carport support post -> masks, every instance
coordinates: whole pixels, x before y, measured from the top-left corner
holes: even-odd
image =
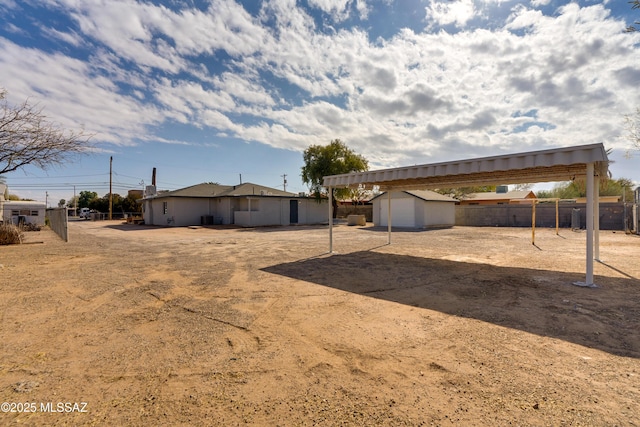
[[[600,262],[599,243],[599,230],[600,232],[599,223],[599,190],[600,178],[597,174],[594,179],[594,192],[593,196],[594,202],[594,220],[595,254],[594,259]]]
[[[332,187],[328,187],[328,198],[329,220],[329,234],[330,238],[329,253],[333,253],[333,214],[332,209],[333,211],[332,204],[333,203],[332,196],[333,198],[332,191]]]
[[[556,236],[559,236],[560,234],[560,216],[558,210],[558,203],[560,200],[561,199],[556,199]]]
[[[535,245],[535,237],[536,217],[536,200],[533,200],[532,203],[532,244]]]
[[[391,242],[391,232],[392,224],[391,219],[392,221],[391,214],[391,190],[387,191],[388,207],[388,243],[390,246]]]
[[[594,197],[595,193],[594,186],[594,164],[588,162],[586,170],[586,192],[587,197],[586,220],[587,235],[586,250],[586,286],[593,286],[593,264],[594,258],[593,254],[594,238]]]

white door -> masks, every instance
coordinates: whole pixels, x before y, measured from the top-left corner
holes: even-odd
[[[392,227],[415,227],[415,208],[414,204],[415,200],[411,198],[393,199],[392,197],[391,204]],[[388,201],[383,196],[380,205],[380,221],[382,226],[388,226],[388,221],[387,217],[388,211]]]

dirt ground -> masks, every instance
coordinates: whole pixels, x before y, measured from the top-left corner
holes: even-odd
[[[596,288],[573,287],[572,283],[585,280],[585,232],[538,230],[532,246],[530,229],[470,228],[394,232],[388,246],[386,230],[341,225],[334,228],[334,254],[328,255],[328,227],[226,228],[164,228],[89,221],[70,223],[70,243],[64,243],[49,230],[27,233],[28,244],[0,247],[0,403],[0,425],[289,425],[564,426],[640,426],[640,237],[605,230],[600,237],[600,263],[595,263]]]

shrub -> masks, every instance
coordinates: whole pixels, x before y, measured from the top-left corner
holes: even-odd
[[[13,224],[2,224],[0,227],[0,245],[18,244],[22,243],[23,234],[19,227],[18,227]]]

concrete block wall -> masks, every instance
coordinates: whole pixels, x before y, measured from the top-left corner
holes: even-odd
[[[506,205],[456,205],[456,226],[490,226],[513,227],[531,227],[532,215],[532,205],[525,205],[504,204]],[[620,203],[600,204],[600,230],[624,230],[624,205]],[[586,204],[579,204],[559,204],[559,227],[564,228],[571,228],[571,222],[573,209],[580,209],[580,227],[585,229],[586,219]],[[556,227],[556,208],[554,203],[536,204],[536,227]],[[627,216],[632,215],[632,210],[627,206]]]

